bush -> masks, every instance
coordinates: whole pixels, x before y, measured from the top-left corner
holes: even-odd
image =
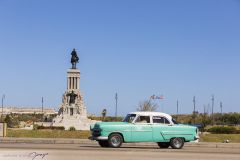
[[[7,115],[4,120],[5,123],[7,123],[7,126],[10,128],[18,127],[20,122],[19,121],[19,120],[15,118],[10,115]]]
[[[104,118],[104,119],[103,121],[102,117],[97,117],[92,116],[88,117],[89,119],[94,120],[107,122],[111,122],[122,121],[123,119],[123,117],[111,117],[109,116]]]
[[[42,126],[36,125],[36,129],[40,130],[41,129],[45,129],[58,130],[65,130],[65,127],[61,126]],[[33,128],[34,128],[34,127],[33,126]]]
[[[69,128],[69,131],[75,131],[76,130],[75,127],[73,127],[73,126]]]
[[[39,126],[40,125],[34,124],[33,125],[33,130],[37,130]]]
[[[209,132],[219,134],[231,134],[238,133],[237,129],[235,127],[227,126],[226,127],[222,126],[217,126],[213,127],[207,130]]]

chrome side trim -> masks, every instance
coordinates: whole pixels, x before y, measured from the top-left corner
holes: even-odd
[[[163,135],[194,135],[192,134],[179,134],[177,133],[173,134],[175,133],[171,134],[164,134],[163,132]]]

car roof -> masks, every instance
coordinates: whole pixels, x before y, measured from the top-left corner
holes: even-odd
[[[173,117],[168,114],[160,112],[152,112],[140,111],[138,112],[130,112],[130,114],[134,114],[146,116],[163,116],[171,120],[172,118]]]

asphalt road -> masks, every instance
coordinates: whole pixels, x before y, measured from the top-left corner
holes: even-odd
[[[83,160],[147,160],[155,159],[174,160],[204,160],[208,159],[215,160],[240,160],[240,144],[214,144],[210,143],[198,144],[186,144],[183,149],[178,150],[169,148],[170,149],[159,149],[157,145],[153,143],[126,144],[125,144],[120,148],[103,148],[99,147],[97,143],[81,144],[37,144],[15,143],[2,143],[0,146],[0,160],[76,160],[74,159]]]

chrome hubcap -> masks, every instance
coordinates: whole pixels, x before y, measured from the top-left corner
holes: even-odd
[[[178,148],[180,148],[182,143],[181,139],[177,138],[176,137],[173,141],[174,145]]]
[[[120,137],[118,136],[113,136],[111,139],[111,141],[114,146],[118,146],[120,143]]]

